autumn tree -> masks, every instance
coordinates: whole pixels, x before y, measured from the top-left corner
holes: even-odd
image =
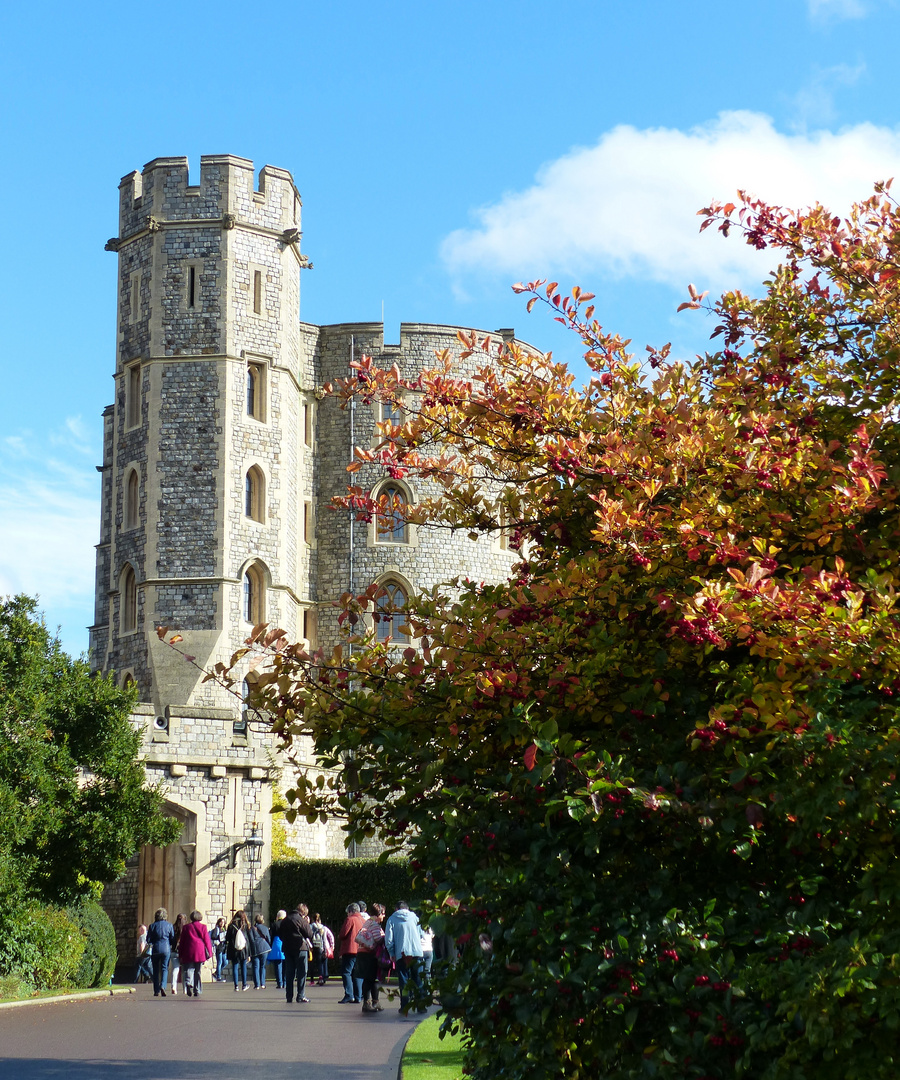
[[[516,287],[578,334],[594,377],[580,390],[565,366],[517,347],[464,337],[465,355],[482,360],[472,378],[455,376],[448,356],[413,383],[362,358],[353,377],[334,388],[342,399],[404,399],[408,419],[357,458],[430,481],[440,493],[406,512],[421,525],[504,535],[521,557],[504,585],[462,581],[411,602],[405,614],[415,643],[401,651],[377,643],[371,630],[376,591],[342,598],[350,646],[314,658],[262,627],[253,636],[271,663],[259,669],[255,691],[285,743],[310,734],[321,764],[345,767],[330,781],[302,771],[291,799],[300,814],[343,814],[349,837],[379,836],[391,851],[406,846],[420,875],[434,883],[435,927],[459,938],[463,957],[440,984],[449,1023],[462,1023],[470,1076],[605,1078],[863,1078],[897,1076],[900,1027],[898,824],[898,445],[900,216],[885,184],[843,220],[820,207],[795,214],[747,198],[703,211],[703,225],[739,233],[780,261],[758,299],[734,291],[714,303],[716,351],[686,363],[653,348],[639,361],[596,321],[591,295],[539,281]],[[380,509],[364,490],[352,488],[345,503],[364,517]],[[692,288],[688,309],[707,304]]]

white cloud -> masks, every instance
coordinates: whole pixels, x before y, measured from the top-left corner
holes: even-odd
[[[712,200],[731,200],[739,188],[785,206],[804,207],[818,200],[838,213],[871,194],[873,182],[900,174],[900,131],[863,124],[835,133],[825,130],[790,135],[776,131],[770,117],[743,111],[722,113],[714,120],[689,130],[619,126],[604,134],[596,146],[576,149],[541,168],[532,187],[510,194],[476,212],[477,226],[452,232],[442,244],[442,258],[460,286],[470,275],[504,275],[510,280],[560,274],[623,277],[644,277],[683,289],[689,280],[714,291],[758,282],[774,262],[772,253],[751,251],[736,235],[725,241],[712,230],[700,235],[696,212]]]
[[[40,605],[52,630],[60,622],[86,625],[92,618],[94,566],[94,546],[99,536],[99,507],[97,475],[92,464],[83,463],[86,454],[96,451],[87,441],[79,418],[70,418],[63,427],[42,437],[33,431],[21,431],[3,440],[0,450],[0,596],[22,592],[40,597]],[[85,643],[75,641],[73,631],[72,651],[81,651]],[[70,621],[68,612],[76,613]]]
[[[808,0],[808,8],[811,18],[817,21],[825,21],[863,18],[867,13],[867,5],[861,0]]]

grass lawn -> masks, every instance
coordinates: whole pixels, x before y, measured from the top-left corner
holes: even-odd
[[[16,979],[0,979],[0,1003],[19,1001],[37,1001],[42,999],[72,994],[97,994],[98,990],[103,991],[103,987],[90,989],[76,988],[35,991],[30,986],[24,985]]]
[[[440,1019],[435,1015],[423,1021],[413,1033],[406,1046],[401,1064],[401,1080],[461,1080],[462,1074],[463,1050],[461,1036],[448,1036],[441,1040],[439,1034]]]

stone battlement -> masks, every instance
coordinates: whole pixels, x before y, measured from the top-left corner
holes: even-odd
[[[248,224],[281,232],[294,228],[299,229],[301,200],[290,172],[268,164],[260,170],[258,187],[254,187],[254,166],[251,160],[227,154],[201,156],[199,184],[190,184],[188,157],[157,157],[146,164],[141,172],[133,171],[120,180],[119,238],[123,240],[136,233],[164,223],[219,219],[227,229],[240,224]]]

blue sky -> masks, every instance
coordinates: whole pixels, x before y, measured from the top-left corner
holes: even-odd
[[[203,153],[232,153],[290,169],[304,198],[303,246],[316,265],[304,278],[302,316],[313,323],[380,319],[383,305],[387,338],[395,341],[400,321],[444,322],[488,329],[513,325],[524,338],[578,364],[576,345],[509,291],[515,280],[549,276],[594,290],[602,322],[642,346],[671,340],[684,356],[703,348],[709,328],[702,313],[674,314],[689,281],[715,292],[760,281],[769,265],[733,240],[697,233],[696,209],[741,187],[795,206],[819,199],[839,210],[869,193],[873,181],[900,174],[897,61],[900,8],[895,0],[724,0],[703,10],[659,0],[571,5],[460,0],[452,5],[393,3],[244,3],[61,4],[6,5],[0,20],[0,125],[6,165],[0,174],[0,304],[4,393],[0,397],[0,592],[38,593],[48,621],[72,653],[83,652],[93,614],[93,546],[97,540],[101,410],[113,399],[115,256],[102,249],[116,228],[119,177],[157,156],[187,154],[194,169]]]

